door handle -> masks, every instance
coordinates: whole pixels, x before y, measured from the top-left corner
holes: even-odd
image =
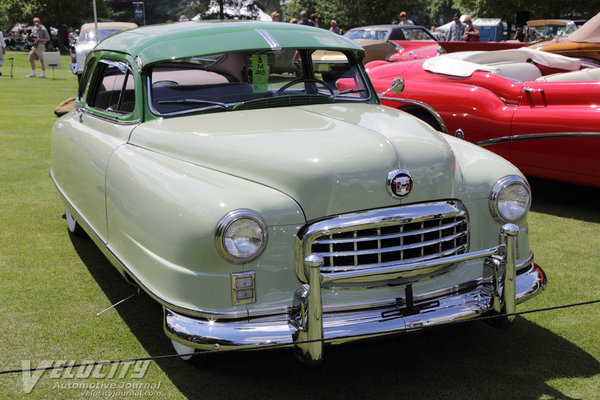
[[[528,93],[535,92],[544,93],[544,89],[540,88],[536,88],[524,87],[524,89],[523,90]]]

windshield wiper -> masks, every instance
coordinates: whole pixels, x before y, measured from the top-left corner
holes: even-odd
[[[338,97],[339,96],[346,94],[355,93],[366,92],[366,89],[362,88],[358,89],[347,89],[332,96],[334,99]]]
[[[192,99],[179,99],[175,100],[166,100],[158,101],[158,104],[187,104],[191,105],[200,104],[205,104],[214,107],[206,107],[211,108],[218,107],[227,110],[231,109],[229,105],[225,103],[212,101],[208,100]]]

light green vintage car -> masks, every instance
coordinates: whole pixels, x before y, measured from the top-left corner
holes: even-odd
[[[504,159],[466,142],[438,132],[408,114],[381,106],[362,65],[363,49],[349,40],[321,29],[280,23],[230,22],[205,23],[189,22],[132,29],[104,40],[88,55],[74,110],[56,121],[52,135],[52,178],[66,205],[67,224],[71,233],[87,233],[126,279],[139,286],[164,307],[164,331],[183,358],[202,357],[202,350],[247,348],[262,349],[276,345],[293,347],[308,364],[321,360],[324,345],[416,330],[480,316],[498,314],[501,324],[512,322],[517,305],[544,289],[545,273],[533,261],[526,218],[531,198],[529,185],[520,172]],[[334,75],[314,66],[313,55],[323,51],[338,51],[346,56],[343,71],[337,63]],[[340,91],[336,85],[338,79],[354,80],[354,89]]]

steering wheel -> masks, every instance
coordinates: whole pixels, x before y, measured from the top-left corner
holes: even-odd
[[[287,84],[283,85],[276,93],[276,95],[280,95],[284,93],[286,89],[290,88],[290,87],[303,82],[311,82],[318,83],[324,86],[330,92],[333,97],[334,93],[334,90],[330,85],[323,81],[315,78],[299,78],[287,83]]]

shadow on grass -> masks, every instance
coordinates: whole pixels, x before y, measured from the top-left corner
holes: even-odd
[[[600,222],[600,214],[597,210],[600,199],[600,188],[596,188],[577,185],[540,179],[534,178],[528,178],[532,191],[533,200],[531,210],[537,212],[562,217],[576,219],[588,222]]]
[[[498,330],[482,322],[456,325],[411,335],[404,335],[377,341],[326,347],[324,361],[318,369],[307,369],[295,360],[290,349],[226,354],[222,355],[216,364],[203,370],[196,369],[178,358],[162,359],[155,361],[177,388],[188,398],[247,398],[251,399],[314,398],[427,398],[536,399],[540,398],[571,399],[545,383],[554,378],[585,378],[600,373],[600,363],[592,356],[568,341],[550,331],[519,317],[509,330]],[[143,293],[116,307],[117,311],[140,342],[151,356],[174,354],[173,348],[162,330],[162,307]],[[113,304],[134,292],[90,240],[72,237],[73,245],[90,272]]]

